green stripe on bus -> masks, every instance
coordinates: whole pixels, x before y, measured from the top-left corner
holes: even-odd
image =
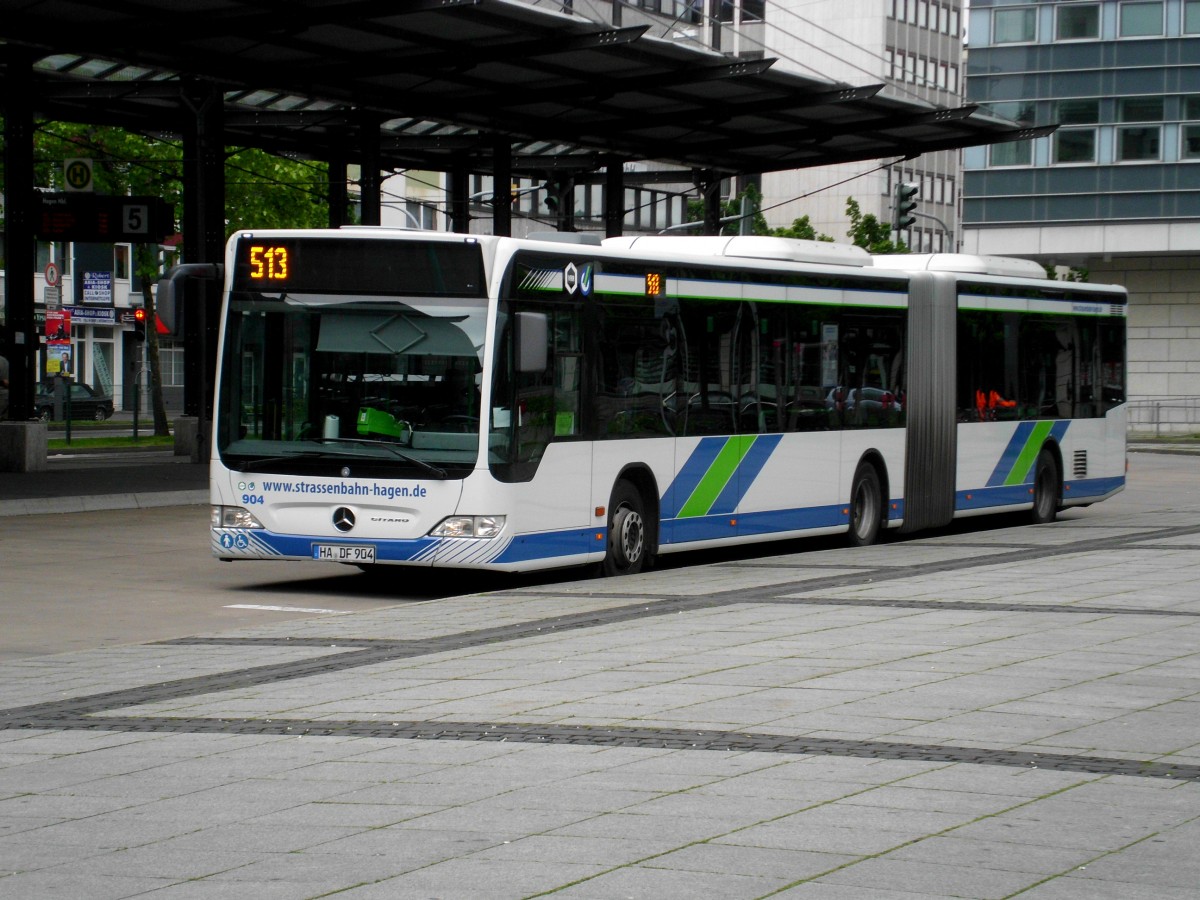
[[[702,516],[707,514],[756,439],[754,435],[743,435],[729,438],[678,514],[680,518]]]
[[[1053,426],[1053,422],[1043,421],[1037,423],[1033,429],[1014,465],[1004,483],[1006,486],[1017,485],[1024,483],[1035,462],[1045,440]]]

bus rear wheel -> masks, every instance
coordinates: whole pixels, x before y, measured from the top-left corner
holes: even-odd
[[[1036,463],[1033,490],[1034,498],[1031,519],[1034,524],[1045,524],[1055,522],[1058,510],[1060,489],[1058,467],[1054,456],[1050,450],[1043,448],[1039,453]]]
[[[850,507],[850,521],[849,540],[852,546],[867,546],[873,544],[878,540],[883,516],[883,502],[880,478],[877,470],[871,463],[863,461],[858,465],[852,484]]]
[[[601,566],[602,575],[609,576],[636,574],[645,567],[647,552],[647,539],[644,501],[639,491],[629,481],[619,481],[615,487],[610,501],[608,539],[605,558]]]

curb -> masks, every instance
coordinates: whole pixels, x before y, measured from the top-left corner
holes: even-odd
[[[0,501],[0,518],[22,516],[51,515],[110,510],[144,509],[171,506],[209,505],[210,497],[208,490],[188,490],[184,491],[157,491],[137,493],[24,499],[20,500]]]

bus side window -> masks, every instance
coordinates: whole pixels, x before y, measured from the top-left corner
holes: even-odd
[[[599,306],[597,389],[591,401],[597,439],[662,436],[673,434],[678,409],[680,361],[684,351],[677,315],[671,302],[606,298]]]
[[[826,400],[836,376],[836,372],[826,370],[836,366],[836,342],[828,342],[825,338],[836,333],[836,314],[834,308],[809,305],[798,308],[772,304],[760,304],[759,311],[758,367],[756,399],[759,430],[763,432],[787,432],[825,430],[830,427],[831,412]]]

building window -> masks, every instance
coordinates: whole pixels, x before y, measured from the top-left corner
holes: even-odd
[[[1130,126],[1117,128],[1117,158],[1119,162],[1142,161],[1155,161],[1160,160],[1161,126]]]
[[[1054,121],[1062,125],[1097,124],[1099,120],[1099,99],[1076,99],[1074,100],[1061,100],[1056,102],[1054,108]]]
[[[1200,159],[1200,125],[1186,125],[1182,127],[1181,146],[1181,159],[1194,160]]]
[[[1057,7],[1056,36],[1057,40],[1073,40],[1094,39],[1099,37],[1100,9],[1098,4],[1077,5],[1073,4]]]
[[[741,22],[763,21],[765,12],[765,0],[741,0]],[[677,0],[673,3],[660,1],[662,9],[660,11],[673,16],[691,9],[697,5]],[[718,17],[721,22],[730,23],[735,22],[735,3],[727,0],[719,5]],[[672,5],[679,9],[671,9]]]
[[[987,104],[986,109],[992,114],[998,117],[1008,119],[1021,124],[1033,124],[1035,120],[1035,113],[1036,107],[1034,101],[1006,101]]]
[[[123,280],[129,278],[129,256],[130,246],[117,244],[119,245],[114,245],[114,278]]]
[[[160,370],[162,377],[163,386],[184,386],[184,352],[181,346],[160,344],[159,352],[160,360]]]
[[[1096,159],[1096,129],[1061,129],[1054,133],[1054,163],[1059,164],[1071,164],[1094,163]]]
[[[1024,140],[990,145],[990,159],[992,167],[1019,166],[1026,166],[1031,164],[1032,158],[1032,141]]]
[[[1200,0],[1185,0],[1183,14],[1183,32],[1186,34],[1193,34],[1200,33]]]
[[[1153,97],[1134,97],[1122,98],[1119,103],[1118,112],[1118,122],[1162,122],[1164,115],[1164,99],[1160,96]]]
[[[1024,42],[1033,42],[1036,38],[1036,10],[1031,8],[1006,8],[995,10],[993,21],[993,44]]]
[[[1121,3],[1119,17],[1119,37],[1158,36],[1163,34],[1163,3],[1159,0],[1152,2],[1143,2],[1139,0],[1136,2]]]

